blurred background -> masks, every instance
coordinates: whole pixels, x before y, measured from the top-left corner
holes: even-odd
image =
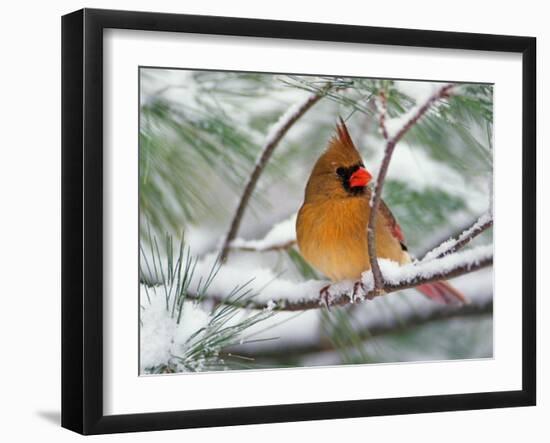
[[[140,72],[140,308],[140,369],[147,373],[419,361],[492,357],[493,341],[492,304],[493,300],[492,267],[451,280],[472,302],[465,306],[443,306],[426,299],[412,289],[344,307],[296,312],[256,311],[212,302],[212,297],[269,302],[283,297],[297,299],[318,291],[327,281],[306,264],[294,243],[294,222],[311,169],[333,134],[338,117],[343,117],[368,169],[376,175],[386,144],[379,127],[380,93],[387,97],[387,126],[390,131],[397,129],[406,115],[444,83],[357,78],[305,76],[142,68]],[[395,150],[384,189],[383,197],[402,227],[411,253],[419,257],[451,236],[459,234],[492,206],[492,85],[466,84],[458,86],[454,95],[433,108],[406,135]],[[281,120],[311,94],[323,92],[323,98],[295,122],[280,142],[259,179],[225,264],[216,260],[246,184],[264,146]],[[476,239],[469,247],[493,243],[490,229]]]

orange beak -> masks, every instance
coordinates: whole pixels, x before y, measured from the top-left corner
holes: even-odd
[[[372,176],[365,168],[361,167],[355,171],[350,177],[349,181],[349,185],[351,188],[358,187],[365,187],[369,183],[372,178]]]

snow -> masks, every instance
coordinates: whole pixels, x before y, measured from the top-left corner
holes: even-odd
[[[296,240],[296,236],[295,227],[297,214],[293,214],[291,217],[274,225],[272,229],[266,234],[264,238],[256,240],[245,240],[241,238],[237,238],[231,243],[231,247],[238,249],[250,249],[260,251],[264,251],[269,249],[275,247],[287,244]]]
[[[384,281],[392,285],[407,284],[418,278],[427,279],[439,274],[448,272],[461,267],[470,268],[493,256],[493,245],[485,245],[467,250],[450,254],[440,259],[413,263],[402,266],[396,262],[386,259],[380,259],[378,260]],[[362,281],[367,291],[373,290],[374,286],[373,276],[371,270],[362,274]]]
[[[318,296],[320,289],[328,283],[320,280],[298,281],[294,278],[284,278],[281,271],[277,271],[270,260],[264,257],[268,254],[249,254],[233,253],[225,264],[219,268],[218,272],[206,291],[206,295],[217,297],[227,294],[229,290],[243,285],[248,282],[247,289],[256,294],[254,300],[263,303],[267,303],[271,300],[286,299],[293,301],[301,300],[310,295]],[[189,287],[189,293],[197,293],[199,284],[210,274],[213,267],[218,265],[217,253],[209,253],[198,259],[195,268],[193,279]],[[151,271],[147,268],[145,259],[142,259],[141,272],[149,283],[161,284],[161,275],[168,275],[168,266],[165,258],[161,266],[156,260],[158,279],[155,274],[151,250],[143,250]],[[153,291],[149,290],[150,296]],[[162,265],[162,273],[160,269]]]
[[[240,286],[249,281],[248,287],[256,294],[253,301],[267,303],[271,300],[285,299],[291,301],[297,301],[319,296],[319,291],[327,282],[316,280],[310,280],[297,282],[293,280],[282,278],[280,274],[269,267],[257,261],[252,261],[232,256],[228,262],[222,266],[205,294],[213,296],[220,296],[227,293],[228,289]],[[217,256],[211,254],[198,261],[195,272],[197,276],[206,276],[214,264]],[[196,278],[190,288],[191,292],[196,291],[196,284],[200,279]]]
[[[212,296],[219,296],[225,294],[228,288],[233,288],[253,279],[249,286],[254,294],[254,301],[268,304],[271,310],[282,300],[293,302],[312,300],[318,300],[320,291],[328,282],[319,280],[311,280],[299,282],[282,278],[269,268],[260,266],[255,267],[249,263],[247,267],[243,267],[238,260],[234,262],[230,261],[221,267],[216,277],[205,294]],[[492,256],[493,248],[492,244],[450,254],[440,259],[413,263],[401,266],[396,262],[385,259],[378,259],[380,268],[385,281],[392,285],[406,284],[418,278],[429,279],[435,275],[451,271],[461,267],[469,268]],[[353,290],[354,281],[345,280],[331,285],[330,290],[331,297],[335,297],[341,294],[350,294]],[[215,256],[209,256],[197,263],[196,275],[206,275],[215,261]],[[370,270],[362,274],[362,281],[367,292],[374,288],[372,273]],[[190,291],[196,291],[196,286],[192,285]]]
[[[170,313],[166,308],[166,300],[161,290],[155,291],[150,288],[148,290],[150,301],[143,295],[146,294],[144,285],[140,285],[140,289],[144,303],[141,305],[140,320],[141,325],[140,332],[140,370],[142,374],[148,368],[166,364],[170,361],[173,355],[179,355],[183,354],[187,342],[191,335],[201,328],[207,325],[210,319],[210,314],[202,309],[200,305],[185,301],[179,325],[176,318],[170,317]]]
[[[476,222],[476,223],[469,228],[463,231],[456,239],[452,238],[444,242],[432,250],[427,253],[423,259],[423,261],[429,261],[434,259],[438,256],[443,254],[452,249],[455,245],[471,235],[474,232],[481,228],[480,227],[488,222],[492,219],[490,212],[487,212],[480,217]]]
[[[280,300],[295,302],[318,299],[320,291],[328,282],[321,280],[296,281],[292,279],[284,278],[271,267],[258,260],[251,260],[241,256],[234,256],[220,268],[206,292],[207,296],[218,297],[223,296],[229,289],[241,286],[247,282],[256,303],[267,303],[269,308],[273,309]],[[393,285],[406,284],[417,278],[430,278],[436,274],[450,271],[459,267],[470,267],[491,256],[493,252],[493,245],[489,244],[471,249],[457,252],[436,260],[426,260],[404,265],[385,259],[378,259],[379,265],[385,281]],[[189,288],[190,293],[197,293],[199,282],[209,274],[217,259],[216,254],[210,254],[198,260],[195,271],[195,277]],[[334,298],[341,294],[350,294],[353,290],[354,282],[346,280],[331,284],[330,293]],[[363,273],[362,280],[367,292],[374,288],[371,270]]]

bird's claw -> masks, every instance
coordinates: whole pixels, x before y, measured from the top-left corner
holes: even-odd
[[[357,281],[354,283],[352,296],[351,300],[354,304],[358,297],[358,292],[359,288],[361,288],[361,292],[362,290],[363,294],[366,294],[366,289],[362,281]]]
[[[324,304],[329,311],[330,309],[330,301],[329,297],[331,296],[330,292],[330,288],[331,284],[324,286],[320,291],[320,296],[321,300]]]

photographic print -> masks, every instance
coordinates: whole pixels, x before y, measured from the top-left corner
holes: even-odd
[[[493,358],[493,214],[493,84],[456,83],[445,80],[411,80],[139,67],[139,370],[141,375],[393,363]]]

